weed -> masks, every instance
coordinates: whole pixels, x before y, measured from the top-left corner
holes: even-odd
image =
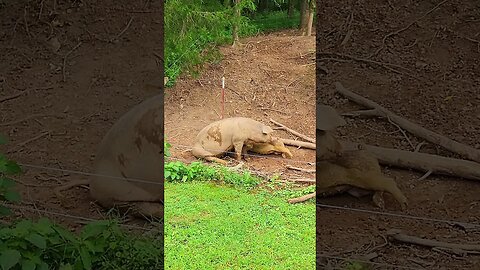
[[[14,190],[15,182],[8,176],[15,175],[21,173],[21,169],[19,165],[14,161],[10,160],[1,153],[0,154],[0,202],[17,202],[21,200],[19,193]],[[11,213],[9,209],[2,205],[0,205],[0,216],[5,216]],[[7,139],[0,134],[0,145],[7,143]]]

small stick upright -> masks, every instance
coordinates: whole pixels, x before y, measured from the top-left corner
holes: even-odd
[[[225,86],[225,77],[222,77],[222,100],[221,105],[222,103],[221,114],[221,119],[225,118],[224,117],[224,112],[225,96],[225,90],[224,92]]]

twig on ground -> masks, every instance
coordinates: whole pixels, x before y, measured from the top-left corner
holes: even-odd
[[[386,44],[385,43],[387,38],[397,35],[402,32],[407,30],[408,29],[414,24],[422,19],[434,11],[446,2],[449,0],[444,0],[425,13],[421,16],[404,27],[395,31],[389,33],[383,37],[382,41],[382,45],[371,55],[367,58],[371,58],[377,55],[384,49]]]
[[[314,139],[309,137],[294,130],[272,119],[270,119],[270,121],[278,126],[294,135],[303,139],[309,142],[314,143],[315,143],[315,141]]]
[[[433,171],[432,170],[428,170],[423,176],[418,179],[420,181],[424,180],[430,176]]]
[[[422,146],[426,144],[426,142],[424,141],[420,142],[422,143],[417,144],[417,146],[415,148],[414,152],[419,152]]]
[[[7,151],[8,154],[10,154],[18,151],[24,146],[29,143],[39,139],[51,133],[49,132],[51,131],[45,131],[36,136],[27,140],[17,144],[17,147],[11,150]]]
[[[316,192],[315,192],[299,197],[290,199],[287,201],[291,204],[303,202],[315,197],[316,196]]]
[[[295,167],[290,165],[286,165],[287,170],[288,169],[300,171],[310,173],[314,173],[317,171],[314,169],[307,169]]]
[[[283,143],[287,145],[296,146],[300,148],[303,148],[315,150],[316,149],[316,145],[314,143],[299,141],[288,139],[286,139],[282,138]]]
[[[366,110],[352,111],[347,113],[343,113],[340,115],[347,117],[377,117],[379,116],[379,112],[375,109],[370,109]]]
[[[289,179],[289,181],[296,182],[314,183],[316,183],[316,180],[315,179],[303,178],[292,178],[294,179]]]
[[[412,148],[412,149],[414,152],[416,148],[415,147],[404,130],[397,124],[390,119],[391,118],[387,116],[388,121],[393,125],[397,127],[399,131],[403,134],[404,137]]]
[[[48,114],[33,114],[31,115],[30,115],[21,119],[9,122],[3,123],[0,124],[0,126],[7,126],[16,124],[21,123],[34,118],[45,117],[56,117],[56,116]]]
[[[480,245],[476,244],[458,244],[439,241],[435,240],[425,239],[419,237],[408,235],[397,229],[392,229],[387,232],[387,236],[392,239],[400,242],[418,245],[434,248],[438,248],[459,251],[463,251],[466,253],[480,254]]]
[[[480,151],[467,145],[459,143],[442,135],[438,134],[395,114],[392,112],[384,108],[380,105],[370,100],[348,90],[339,82],[335,82],[337,92],[350,100],[366,107],[376,109],[379,114],[378,117],[387,117],[407,131],[430,142],[440,145],[446,149],[463,156],[473,161],[480,162]]]
[[[64,55],[63,60],[63,67],[62,71],[63,77],[63,82],[66,82],[66,67],[67,57],[77,49],[83,43],[81,42],[80,42],[68,52]]]
[[[19,97],[25,93],[25,91],[21,91],[23,92],[19,92],[15,94],[14,94],[1,98],[0,99],[0,103],[10,100],[14,99]]]
[[[40,20],[42,15],[44,4],[44,0],[41,0],[40,5],[40,7],[38,15],[38,20]]]
[[[320,58],[319,61],[322,60],[341,61],[339,62],[350,61],[348,60],[353,61],[362,62],[368,64],[374,64],[389,70],[396,73],[404,75],[405,73],[397,69],[402,69],[408,72],[406,75],[410,76],[414,78],[417,78],[411,70],[402,66],[394,64],[381,62],[364,58],[343,54],[335,53],[323,52],[318,54],[321,56],[330,56],[330,58]],[[336,58],[335,57],[340,57],[340,59]]]
[[[27,20],[27,9],[25,6],[24,11],[24,17],[23,15],[25,29],[26,33],[29,38],[31,37],[31,35],[29,31],[29,28]]]
[[[480,164],[472,161],[445,157],[437,155],[387,148],[368,145],[363,145],[362,147],[374,155],[378,159],[381,164],[402,168],[412,169],[424,172],[432,169],[432,173],[440,174],[444,175],[462,177],[466,179],[476,180],[480,180]],[[352,142],[340,141],[344,150],[359,150],[359,144]]]
[[[113,41],[117,40],[127,31],[131,24],[134,18],[133,15],[128,22],[125,28],[115,37],[111,39],[110,38],[110,42],[115,42]]]

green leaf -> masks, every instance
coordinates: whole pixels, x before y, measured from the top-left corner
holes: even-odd
[[[91,257],[88,251],[87,250],[82,248],[81,250],[80,248],[80,254],[84,269],[90,270],[91,268]]]
[[[46,239],[42,236],[41,236],[38,234],[34,233],[24,238],[28,241],[34,245],[41,249],[45,249],[46,247]]]
[[[63,265],[64,264],[60,265],[59,270],[73,270],[73,268],[71,264],[67,264]]]
[[[167,178],[169,178],[171,174],[171,172],[169,171],[165,171],[164,173],[164,177]]]
[[[43,262],[42,261],[39,265],[38,270],[49,270],[49,267],[47,263]]]
[[[0,177],[0,187],[2,187],[8,189],[14,187],[16,183],[12,180],[8,178],[2,177]]]
[[[50,234],[54,233],[53,226],[53,224],[49,219],[45,218],[40,218],[37,223],[36,225],[37,231],[38,232],[44,235],[46,234]]]
[[[71,232],[59,227],[53,227],[54,229],[60,236],[61,237],[66,240],[73,243],[77,242],[77,238],[76,240],[74,233],[73,235]]]
[[[29,260],[22,260],[21,266],[22,264],[22,270],[33,270],[36,268],[36,264],[33,261]]]
[[[21,200],[20,194],[18,192],[9,190],[5,192],[4,197],[7,201],[13,202],[17,202]]]
[[[8,270],[15,266],[20,260],[21,256],[20,252],[19,252],[16,250],[6,250],[2,252],[0,256],[0,265],[2,269],[3,270]]]
[[[110,225],[110,221],[106,220],[101,220],[86,225],[83,229],[82,231],[82,235],[83,239],[87,239],[93,236],[97,236],[101,234],[104,230],[108,229],[109,225]]]
[[[8,143],[8,139],[4,135],[0,134],[0,145],[6,144]]]
[[[21,168],[16,162],[9,160],[8,160],[5,165],[6,169],[6,173],[9,174],[19,174],[21,172]]]
[[[11,210],[8,208],[4,206],[0,205],[0,216],[7,216],[12,214]]]

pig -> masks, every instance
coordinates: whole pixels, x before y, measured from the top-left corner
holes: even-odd
[[[272,154],[281,154],[283,158],[292,158],[293,156],[289,149],[285,146],[281,138],[275,137],[272,136],[272,141],[268,143],[261,143],[247,142],[244,148],[245,152],[250,151],[256,153],[265,155]]]
[[[163,145],[163,97],[159,95],[150,98],[132,108],[117,121],[106,134],[98,147],[94,162],[93,174],[89,180],[91,197],[104,207],[109,208],[115,207],[121,210],[130,211],[135,216],[148,219],[163,219],[163,200],[164,196],[163,175],[163,164],[164,160]],[[137,180],[129,180],[125,178],[131,178]]]
[[[376,158],[372,154],[365,150],[352,150],[348,151],[344,151],[341,156],[333,160],[323,161],[318,162],[316,171],[317,183],[317,195],[326,196],[347,192],[354,196],[358,197],[373,193],[373,201],[379,208],[384,208],[383,193],[388,192],[397,200],[403,211],[408,205],[408,201],[393,179],[384,175]]]
[[[194,145],[192,149],[192,154],[196,157],[206,159],[204,160],[220,163],[226,165],[227,161],[217,158],[232,150],[235,150],[236,160],[241,160],[242,153],[245,153],[244,147],[245,143],[253,144],[256,143],[271,143],[273,129],[266,125],[250,118],[242,117],[234,117],[230,118],[227,118],[211,123],[201,130],[196,137]]]

